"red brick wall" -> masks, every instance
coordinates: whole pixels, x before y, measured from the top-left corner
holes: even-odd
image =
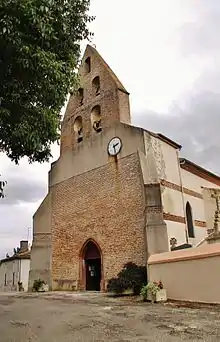
[[[53,248],[52,255],[52,275],[55,287],[58,280],[63,283],[73,283],[79,279],[80,267],[80,252],[82,247],[86,240],[92,238],[97,242],[101,249],[103,257],[103,274],[105,282],[112,277],[116,276],[126,262],[132,261],[140,265],[145,265],[144,213],[144,189],[138,156],[135,152],[134,154],[118,160],[117,164],[114,160],[108,164],[80,175],[71,178],[52,187],[52,244]]]

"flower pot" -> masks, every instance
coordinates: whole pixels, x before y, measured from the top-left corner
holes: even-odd
[[[147,300],[153,302],[151,303],[158,302],[163,302],[167,300],[167,294],[165,289],[158,290],[156,294],[152,294],[149,290],[149,293],[147,295]]]
[[[49,291],[49,286],[46,284],[44,284],[39,288],[38,292],[45,292]]]
[[[156,295],[153,294],[149,291],[147,294],[147,301],[151,301],[153,304],[156,300]]]

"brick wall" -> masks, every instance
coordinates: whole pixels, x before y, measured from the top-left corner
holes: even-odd
[[[52,187],[52,244],[53,248],[52,255],[52,273],[54,288],[59,284],[71,284],[76,286],[79,280],[80,268],[80,251],[87,239],[93,239],[97,242],[101,249],[103,258],[103,276],[106,284],[111,277],[116,276],[126,262],[132,261],[140,265],[145,265],[144,213],[144,190],[139,161],[138,154],[134,153],[117,161],[113,159],[108,164],[80,175],[71,178]]]
[[[130,123],[129,95],[120,82],[95,49],[90,46],[87,46],[80,69],[80,86],[83,91],[83,101],[80,103],[77,93],[70,97],[62,125],[61,146],[61,154],[69,149],[78,150],[79,145],[77,142],[77,135],[74,131],[74,122],[77,117],[81,115],[83,127],[83,140],[90,139],[91,141],[95,138],[97,134],[92,127],[91,116],[91,112],[94,106],[100,105],[101,115],[101,125],[103,129],[111,126],[120,120],[126,123]],[[100,90],[98,94],[94,94],[93,85],[93,81],[95,77],[99,77],[100,81]],[[84,72],[85,60],[89,57],[91,61],[91,71],[88,73]]]

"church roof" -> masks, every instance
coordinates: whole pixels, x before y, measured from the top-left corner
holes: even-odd
[[[181,168],[185,169],[185,170],[190,172],[219,186],[220,186],[220,176],[217,175],[206,169],[205,169],[189,160],[184,158],[180,158],[180,164]]]
[[[182,147],[181,145],[176,142],[172,140],[166,136],[160,133],[156,133],[146,129],[142,127],[136,126],[132,124],[123,123],[123,125],[125,125],[137,128],[144,131],[148,133],[152,136],[157,138],[165,142],[171,146],[175,148],[180,150]]]
[[[118,78],[112,70],[99,53],[95,48],[88,44],[86,48],[85,54],[87,51],[90,52],[98,58],[103,65],[108,71],[110,74],[112,78],[115,82],[119,90],[120,90],[128,94],[129,95],[128,91],[125,88]]]
[[[181,145],[176,142],[172,140],[166,136],[160,133],[149,132],[148,130],[149,133],[154,136],[165,142],[174,147],[180,150],[182,147]]]

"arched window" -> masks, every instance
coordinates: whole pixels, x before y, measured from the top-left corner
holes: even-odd
[[[83,88],[79,88],[78,91],[78,96],[80,104],[81,106],[83,103],[84,96],[84,92]]]
[[[98,133],[102,131],[101,122],[101,109],[99,105],[94,106],[91,112],[91,121],[93,129]]]
[[[83,117],[80,116],[76,117],[76,118],[74,122],[74,127],[73,125],[74,131],[75,133],[77,138],[77,142],[81,142],[83,139],[83,131],[82,118]]]
[[[87,57],[85,61],[84,68],[86,74],[89,73],[90,73],[91,69],[91,61],[90,57]]]
[[[94,96],[95,95],[99,95],[100,93],[100,80],[99,76],[97,76],[93,79],[92,84],[92,88]]]
[[[188,231],[188,235],[190,238],[194,238],[195,237],[193,221],[192,213],[192,209],[190,204],[191,203],[187,202],[186,207],[186,218]]]

